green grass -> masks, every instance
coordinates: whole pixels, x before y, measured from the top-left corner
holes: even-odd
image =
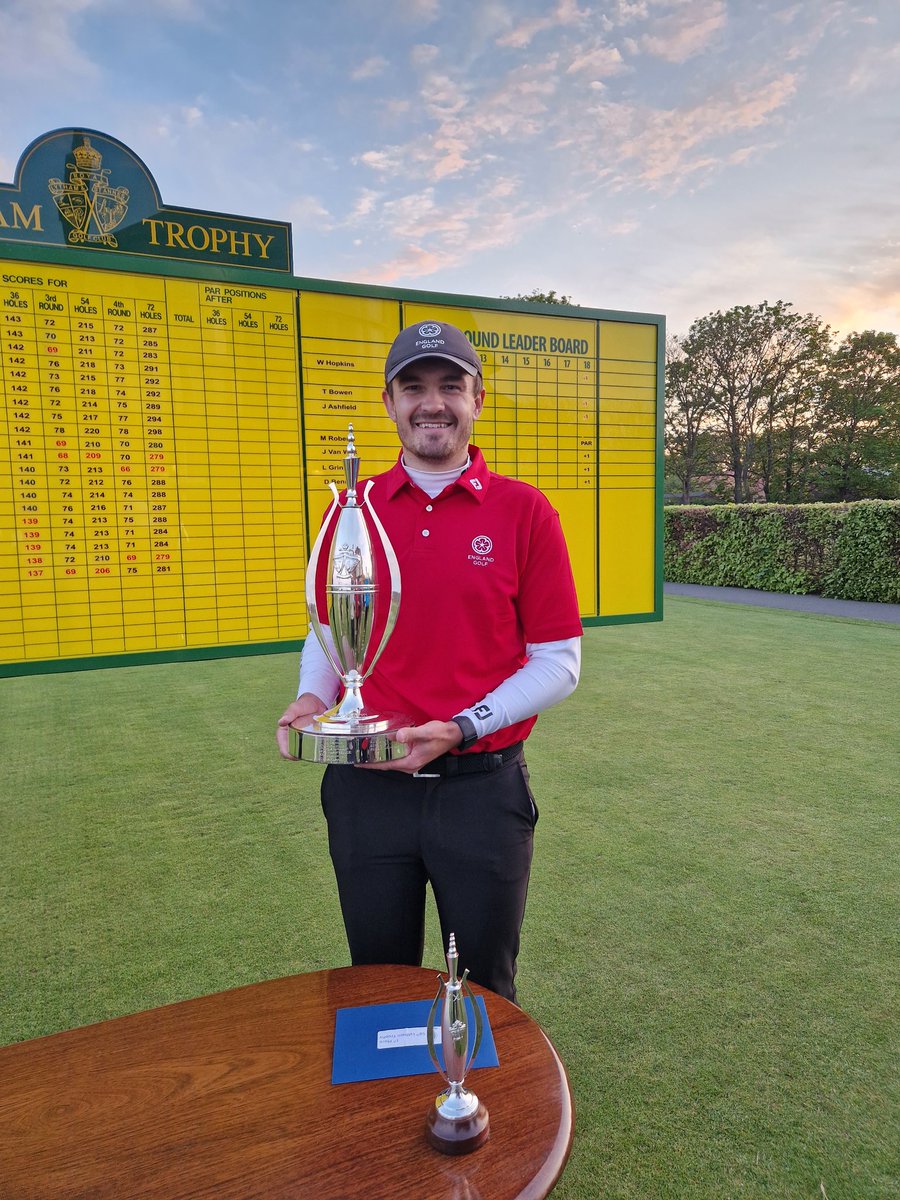
[[[718,1200],[729,1197],[802,1200],[883,1200],[900,1195],[896,1161],[897,823],[900,632],[895,627],[670,598],[665,622],[589,630],[582,683],[573,700],[543,716],[529,744],[529,762],[541,814],[520,966],[520,1001],[547,1028],[569,1068],[578,1109],[575,1150],[553,1200]],[[13,679],[0,684],[4,800],[0,814],[0,1042],[12,1041],[259,979],[347,962],[317,793],[318,769],[279,761],[273,749],[273,724],[296,681],[293,655]],[[431,921],[425,960],[439,966],[440,947]]]

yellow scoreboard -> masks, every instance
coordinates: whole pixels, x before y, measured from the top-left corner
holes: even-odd
[[[582,612],[587,623],[660,619],[661,610],[661,317],[363,288],[294,278],[290,273],[289,232],[275,224],[165,208],[153,189],[137,203],[149,173],[127,147],[96,131],[67,130],[39,139],[24,153],[15,184],[0,186],[0,670],[5,675],[173,658],[265,652],[295,647],[307,632],[303,573],[311,536],[328,501],[325,481],[340,478],[348,422],[353,422],[365,475],[388,468],[399,448],[381,401],[384,355],[401,327],[428,318],[450,321],[462,328],[482,358],[487,399],[475,436],[492,468],[540,486],[560,513],[573,559]],[[104,188],[133,210],[130,221],[100,203]],[[162,232],[172,228],[175,245],[160,251]],[[133,185],[113,188],[112,172]],[[58,197],[66,169],[69,191]]]
[[[6,663],[296,639],[303,624],[302,472],[295,302],[291,292],[231,286],[231,305],[222,305],[222,285],[95,270],[6,265],[0,290],[0,347],[5,401],[0,450],[9,463],[0,509],[0,659]]]
[[[487,399],[474,436],[493,469],[539,486],[559,511],[572,556],[582,613],[585,619],[650,619],[661,616],[661,581],[657,550],[661,496],[659,435],[662,320],[606,319],[568,307],[563,315],[548,315],[520,304],[514,311],[496,302],[463,303],[451,296],[400,300],[300,291],[300,320],[306,465],[311,489],[310,506],[323,508],[326,492],[315,483],[340,476],[347,419],[354,423],[366,472],[385,470],[397,459],[397,435],[382,406],[383,366],[388,347],[400,329],[421,319],[442,319],[461,327],[482,358]]]

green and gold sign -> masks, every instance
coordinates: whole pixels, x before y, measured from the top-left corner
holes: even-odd
[[[200,262],[289,273],[292,269],[290,224],[174,207],[164,205],[151,172],[134,152],[114,137],[89,129],[69,128],[47,133],[30,144],[18,164],[14,184],[0,186],[0,240],[21,243],[87,248],[99,251]]]

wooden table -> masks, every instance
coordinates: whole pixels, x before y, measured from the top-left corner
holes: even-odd
[[[333,1086],[330,1082],[335,1012],[340,1007],[433,997],[437,973],[412,967],[360,967],[324,971],[261,983],[0,1048],[0,1199],[5,1200],[104,1200],[238,1200],[354,1200],[538,1200],[548,1195],[567,1161],[573,1133],[573,1106],[565,1069],[540,1027],[516,1006],[483,989],[501,1067],[473,1072],[470,1083],[490,1109],[491,1137],[484,1147],[465,1157],[446,1157],[426,1145],[423,1132],[426,1110],[441,1087],[437,1074]]]

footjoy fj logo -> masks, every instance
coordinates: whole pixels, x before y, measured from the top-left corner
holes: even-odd
[[[441,326],[438,324],[433,322],[429,322],[419,326],[419,333],[422,338],[431,338],[439,336],[441,332]]]
[[[485,566],[494,562],[494,558],[490,555],[493,548],[493,543],[491,538],[485,535],[478,535],[472,540],[471,547],[474,553],[467,555],[469,561],[478,566]]]

